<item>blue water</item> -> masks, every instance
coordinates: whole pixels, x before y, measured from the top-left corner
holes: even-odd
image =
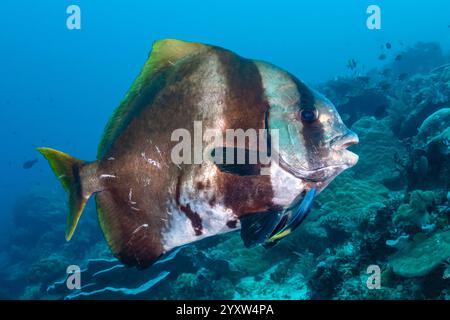
[[[105,124],[145,62],[153,42],[164,37],[213,44],[227,48],[243,56],[269,61],[289,71],[308,83],[314,85],[341,75],[350,74],[346,67],[348,59],[354,58],[368,70],[383,64],[378,58],[381,46],[388,42],[392,43],[392,52],[400,51],[420,41],[438,42],[444,51],[450,50],[450,2],[445,0],[412,1],[408,0],[358,0],[276,1],[254,0],[202,1],[196,0],[146,1],[32,0],[3,0],[0,5],[0,134],[3,138],[0,166],[0,199],[2,206],[0,213],[0,235],[2,242],[12,232],[10,218],[13,206],[20,197],[36,186],[54,188],[60,187],[42,157],[35,166],[27,170],[22,168],[23,162],[39,157],[34,148],[41,146],[49,146],[87,160],[95,159],[97,147]],[[382,30],[368,30],[366,26],[366,8],[371,4],[378,4],[382,10]],[[80,6],[82,14],[82,30],[68,30],[66,26],[66,7],[72,4]]]

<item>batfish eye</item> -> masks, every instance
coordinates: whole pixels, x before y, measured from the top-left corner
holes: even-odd
[[[301,109],[299,112],[301,120],[307,122],[307,123],[311,123],[317,120],[318,116],[318,112],[316,108],[311,108],[313,109]]]

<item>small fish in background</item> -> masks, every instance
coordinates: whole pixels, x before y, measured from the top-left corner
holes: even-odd
[[[391,43],[389,42],[388,41],[385,45],[386,49],[391,49],[392,47]]]
[[[33,167],[38,161],[38,158],[37,158],[33,160],[29,160],[23,163],[23,169],[29,169]]]
[[[385,55],[387,54],[380,54],[378,58],[380,60],[385,60],[387,56]]]
[[[403,81],[406,79],[407,79],[408,75],[408,73],[402,73],[398,76],[398,80]]]
[[[349,59],[347,63],[347,68],[353,71],[354,70],[357,68],[357,62],[356,60],[352,58],[353,59]]]
[[[393,60],[398,61],[402,60],[403,57],[402,54],[398,54],[395,58],[395,59]]]

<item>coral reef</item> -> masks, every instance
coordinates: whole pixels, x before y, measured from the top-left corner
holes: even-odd
[[[70,243],[64,243],[64,195],[50,190],[34,190],[18,203],[13,220],[14,233],[5,250],[0,252],[0,297],[21,297],[27,299],[116,299],[120,298],[159,299],[450,299],[450,138],[450,63],[437,44],[421,43],[400,53],[381,69],[337,78],[322,85],[319,90],[335,103],[344,120],[359,136],[361,144],[350,147],[361,157],[358,164],[335,179],[316,199],[312,212],[298,230],[272,248],[244,248],[238,231],[202,240],[166,257],[146,271],[126,269],[111,257],[98,228],[93,207],[88,208],[77,230],[78,234]],[[65,285],[66,266],[77,263],[81,267],[82,290],[69,291]],[[379,266],[381,273],[381,289],[370,289],[367,285],[369,277],[368,266]]]
[[[427,275],[437,268],[447,266],[443,263],[450,258],[450,230],[435,233],[427,239],[423,234],[417,235],[412,243],[408,246],[402,249],[390,258],[389,262],[393,269],[394,273],[400,276],[407,277],[422,277]],[[447,278],[444,271],[443,274],[443,279]]]
[[[98,258],[110,256],[108,247],[104,242],[96,220],[94,208],[90,205],[85,219],[80,222],[80,232],[78,237],[69,243],[64,240],[65,217],[65,194],[55,186],[55,188],[45,189],[41,187],[31,190],[18,201],[13,213],[12,226],[14,230],[3,252],[5,261],[4,265],[0,271],[0,287],[4,289],[6,297],[20,297],[24,299],[36,299],[44,297],[46,286],[50,283],[59,279],[65,274],[67,266],[72,264],[84,266],[89,258]]]
[[[377,181],[383,184],[387,187],[393,190],[398,190],[404,187],[405,182],[396,169],[395,157],[403,157],[406,153],[406,149],[402,143],[395,136],[385,119],[381,120],[377,120],[373,117],[362,117],[351,127],[358,135],[361,143],[353,147],[353,150],[359,155],[360,159],[355,170],[355,175],[357,179],[372,180]]]
[[[427,225],[429,225],[430,217],[429,209],[435,205],[436,201],[436,194],[431,191],[427,191],[415,190],[411,193],[409,203],[400,205],[398,209],[393,216],[393,223],[399,228],[405,230],[413,228],[417,228],[422,229]]]
[[[402,113],[407,117],[402,119],[393,126],[393,130],[398,133],[399,138],[411,137],[417,134],[419,128],[426,118],[436,111],[449,105],[450,99],[450,65],[447,65],[429,74],[423,75],[417,75],[407,81],[400,94],[405,108]]]

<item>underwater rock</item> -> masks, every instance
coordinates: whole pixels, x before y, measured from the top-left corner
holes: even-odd
[[[365,221],[374,219],[381,208],[385,207],[385,202],[388,200],[390,191],[381,184],[375,181],[355,179],[355,172],[349,172],[343,174],[336,179],[336,183],[331,184],[327,189],[318,196],[317,201],[321,203],[320,208],[313,211],[305,222],[303,227],[296,236],[298,242],[307,245],[308,250],[319,254],[325,248],[331,245],[335,246],[350,238],[361,226],[361,224]],[[325,236],[319,240],[318,236],[312,235],[313,230],[325,230]],[[314,240],[308,240],[309,237]]]
[[[11,234],[12,239],[15,243],[32,242],[37,240],[43,234],[43,230],[48,230],[49,226],[52,226],[60,221],[64,222],[64,209],[64,196],[60,193],[53,191],[55,190],[34,189],[16,201],[13,211],[12,220],[14,227],[23,228],[22,230],[25,234],[17,235],[14,233]],[[27,226],[25,230],[24,226]]]
[[[439,44],[434,42],[419,42],[412,47],[400,53],[402,59],[397,59],[389,65],[395,74],[399,74],[406,73],[410,74],[427,73],[433,69],[447,62],[445,57]]]
[[[441,135],[445,131],[450,127],[450,108],[442,108],[435,112],[425,119],[419,128],[418,133],[415,139],[416,148],[420,148],[424,149],[427,145]]]
[[[311,291],[311,299],[317,299],[321,300],[326,299],[332,299],[339,289],[340,286],[343,281],[342,275],[339,271],[339,265],[336,258],[330,258],[323,261],[317,265],[315,272],[308,283],[308,285]]]
[[[233,299],[235,292],[235,284],[227,277],[218,278],[208,269],[202,268],[195,273],[183,273],[179,275],[177,279],[170,284],[167,296],[171,297],[200,300],[213,299]]]
[[[356,165],[355,178],[375,181],[388,184],[394,190],[399,190],[405,185],[405,181],[402,181],[402,177],[398,176],[396,168],[395,155],[401,157],[407,152],[402,143],[397,139],[385,121],[376,120],[374,117],[363,117],[354,124],[352,128],[358,135],[361,143],[352,147],[352,150],[358,154],[360,158],[360,162]],[[392,178],[397,176],[397,181],[392,182]]]
[[[434,113],[427,118],[420,127],[417,135],[408,146],[409,151],[405,161],[397,161],[404,169],[405,175],[407,178],[408,190],[421,189],[426,189],[449,188],[450,184],[450,108],[443,108]]]
[[[335,104],[337,109],[340,113],[346,124],[351,126],[357,120],[364,116],[373,116],[378,119],[380,119],[386,115],[390,102],[385,93],[365,81],[362,81],[358,78],[340,78],[327,82],[321,89]]]
[[[389,263],[392,267],[395,274],[404,277],[421,277],[427,275],[435,269],[442,265],[443,262],[450,257],[450,230],[437,232],[428,238],[417,237],[410,245],[392,256],[389,260]]]
[[[436,72],[423,76],[415,76],[408,81],[402,89],[401,98],[407,109],[403,110],[403,114],[407,114],[406,118],[396,124],[393,129],[400,138],[412,137],[418,133],[418,129],[425,119],[438,110],[450,106],[450,80],[447,75],[450,69],[450,66],[443,68],[440,72]]]
[[[28,272],[28,278],[31,283],[47,283],[53,280],[65,271],[66,265],[62,259],[56,255],[54,255],[47,258],[44,258],[31,265],[30,269]]]
[[[322,199],[323,203],[320,209],[321,213],[317,213],[320,217],[328,219],[332,215],[336,214],[342,217],[348,217],[352,219],[357,219],[371,211],[384,206],[384,201],[388,200],[389,190],[382,185],[374,181],[371,181],[355,179],[353,174],[349,173],[340,179],[340,185],[335,184],[331,186],[328,192],[324,191],[320,196],[319,200]]]
[[[247,248],[241,243],[238,232],[233,234],[230,234],[228,239],[207,250],[208,257],[215,260],[219,259],[227,260],[234,270],[238,270],[240,274],[236,274],[237,277],[253,276],[263,273],[268,269],[273,266],[274,258],[273,254],[275,250],[268,250],[261,247]],[[258,260],[258,264],[254,262]]]
[[[428,154],[436,156],[432,158],[444,158],[450,155],[450,126],[447,128],[441,133],[428,142],[427,146],[427,150]]]
[[[413,167],[413,171],[415,175],[419,177],[423,177],[428,173],[429,167],[429,163],[428,158],[424,155],[419,155],[417,159],[418,160],[414,162]]]
[[[243,277],[236,285],[234,299],[256,299],[285,299],[304,300],[310,298],[310,293],[305,280],[299,272],[297,272],[295,266],[287,271],[285,264],[276,264],[266,271],[256,277]],[[280,273],[282,273],[282,278],[278,278]]]
[[[347,125],[351,125],[363,116],[373,116],[378,119],[379,119],[386,115],[389,102],[385,94],[374,88],[370,88],[364,90],[360,93],[348,96],[345,102],[337,105],[337,108],[341,113],[349,115],[349,117],[346,121]]]
[[[65,197],[61,192],[56,192],[49,188],[33,188],[26,194],[19,198],[13,210],[12,231],[7,241],[7,245],[3,251],[8,258],[0,272],[0,286],[6,288],[12,288],[16,296],[42,298],[45,294],[44,287],[50,282],[56,281],[64,274],[67,266],[73,264],[84,265],[89,258],[111,257],[93,216],[93,207],[89,206],[86,217],[80,223],[84,226],[81,236],[71,243],[64,242],[64,232],[65,214],[64,205]]]
[[[443,262],[445,267],[442,278],[445,280],[450,280],[450,258],[447,259]]]
[[[433,206],[435,206],[438,202],[439,195],[436,194],[432,191],[426,191],[416,190],[411,192],[410,199],[408,204],[402,204],[394,214],[393,217],[393,223],[399,228],[405,231],[418,230],[429,223],[430,219],[430,212]]]

